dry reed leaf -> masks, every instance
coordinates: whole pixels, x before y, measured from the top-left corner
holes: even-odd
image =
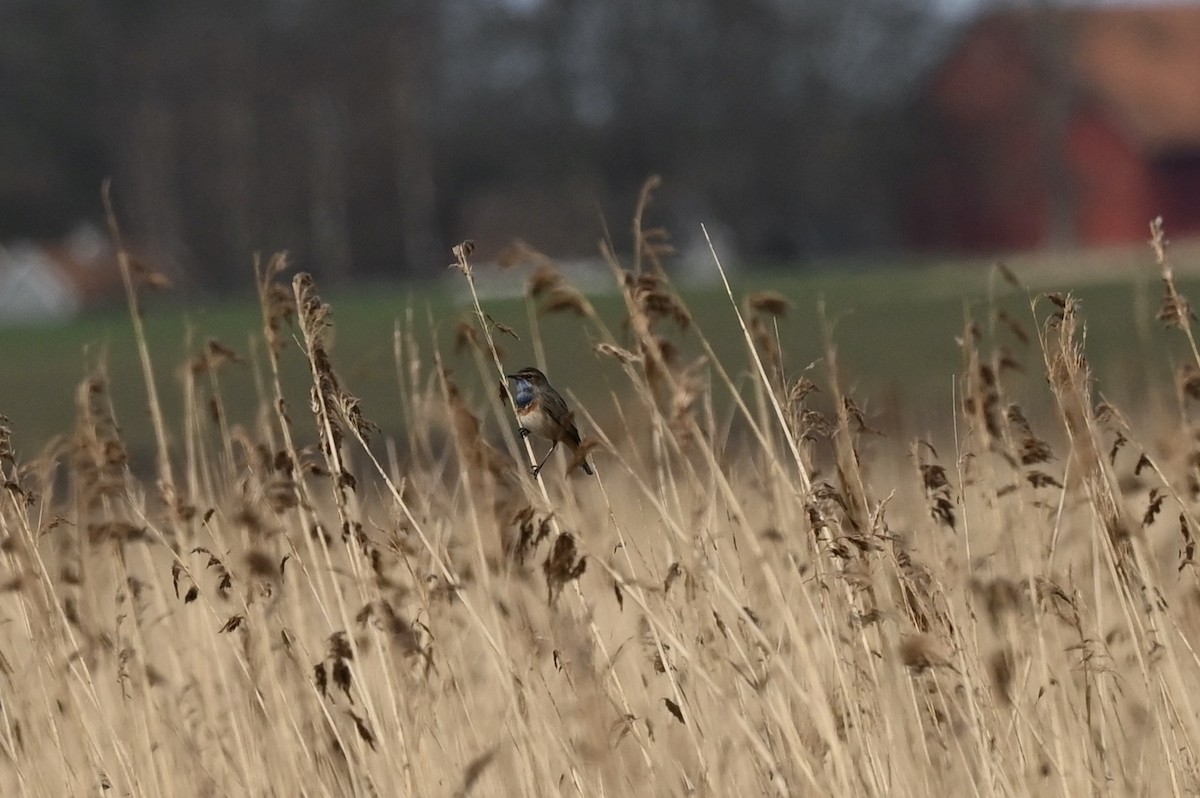
[[[644,358],[640,355],[636,354],[617,346],[605,342],[601,342],[594,345],[595,351],[605,356],[614,358],[627,365],[640,364],[644,362]]]
[[[494,319],[490,314],[484,314],[487,320],[497,332],[510,336],[515,340],[520,341],[520,338],[511,327]]]
[[[1142,519],[1142,526],[1146,527],[1151,525],[1161,510],[1166,497],[1158,488],[1153,488],[1149,496],[1148,505]]]
[[[227,620],[218,631],[218,633],[232,633],[242,626],[245,620],[245,616],[240,614],[236,614],[227,619]]]
[[[470,761],[463,771],[463,784],[457,794],[458,798],[466,798],[470,793],[481,777],[494,760],[500,746],[495,746]]]

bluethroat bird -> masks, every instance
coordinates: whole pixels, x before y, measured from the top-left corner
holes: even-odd
[[[564,399],[550,384],[544,374],[536,368],[528,367],[506,377],[516,383],[516,390],[513,395],[522,438],[534,433],[553,442],[551,449],[533,469],[533,475],[537,475],[546,461],[561,441],[574,453],[581,443],[580,435]],[[585,473],[591,476],[595,472],[585,458],[580,464]]]

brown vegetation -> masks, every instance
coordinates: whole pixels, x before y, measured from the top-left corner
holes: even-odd
[[[615,795],[1184,794],[1200,788],[1196,754],[1200,588],[1194,569],[1200,452],[1186,380],[1180,384],[1169,438],[1156,443],[1153,419],[1131,420],[1097,396],[1083,348],[1083,310],[1070,295],[1031,296],[1029,316],[966,322],[953,443],[888,440],[846,386],[830,335],[822,375],[789,372],[772,318],[795,309],[786,297],[765,293],[731,301],[754,366],[749,374],[729,374],[659,265],[662,237],[652,235],[629,272],[607,252],[629,314],[626,329],[611,331],[545,258],[519,253],[539,270],[529,288],[530,334],[541,352],[537,310],[578,314],[580,357],[605,356],[623,368],[619,426],[594,423],[601,397],[572,397],[598,477],[551,465],[535,480],[503,391],[464,396],[438,353],[418,351],[409,320],[394,341],[406,440],[380,442],[326,344],[336,316],[307,274],[286,281],[283,255],[258,266],[264,340],[253,355],[263,392],[258,424],[232,425],[221,412],[220,371],[243,356],[208,341],[180,372],[189,410],[183,419],[156,419],[162,456],[151,480],[131,473],[102,370],[80,384],[76,429],[44,458],[20,460],[0,427],[3,504],[0,525],[0,790],[6,795]],[[511,332],[476,301],[462,353],[493,386],[505,374],[492,336]],[[1191,336],[1192,317],[1174,282],[1160,226],[1153,232],[1167,290],[1163,319]],[[1016,366],[1046,378],[1044,410],[1017,407],[1005,387]],[[313,379],[307,402],[285,396],[278,377],[281,358],[305,357]],[[697,339],[709,356],[682,362],[663,336],[668,326]],[[462,244],[453,264],[473,286],[470,247]],[[732,417],[717,417],[714,396],[732,396]],[[154,384],[152,350],[142,338],[147,382]]]

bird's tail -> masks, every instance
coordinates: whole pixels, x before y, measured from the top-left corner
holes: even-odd
[[[579,450],[582,441],[578,431],[574,424],[570,424],[566,430],[565,434],[561,440],[568,446],[574,457],[573,461],[567,471],[571,471],[577,464],[589,476],[595,473],[592,466],[587,462],[586,449],[581,458]]]
[[[587,459],[586,454],[579,451],[580,442],[577,432],[573,441],[569,438],[565,440],[566,445],[568,446],[573,455],[573,460],[571,464],[568,468],[568,472],[578,465],[587,475],[594,475],[594,471]]]

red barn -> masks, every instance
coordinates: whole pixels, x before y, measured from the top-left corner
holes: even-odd
[[[1162,215],[1171,236],[1200,233],[1200,6],[1165,6],[1000,12],[974,21],[935,71],[924,92],[922,152],[910,204],[912,243],[921,248],[976,252],[1028,249],[1054,244],[1099,245],[1145,241],[1151,217]]]

